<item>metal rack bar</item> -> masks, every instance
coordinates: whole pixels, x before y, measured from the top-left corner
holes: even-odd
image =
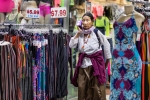
[[[0,26],[44,26],[53,27],[51,28],[56,27],[61,27],[61,24],[10,24],[4,23],[0,23]]]
[[[149,1],[145,1],[135,0],[131,0],[128,2],[136,3],[140,3],[146,5],[150,5],[150,2]]]

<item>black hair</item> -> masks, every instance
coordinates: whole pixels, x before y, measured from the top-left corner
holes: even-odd
[[[93,21],[94,21],[94,17],[90,12],[86,12],[82,17],[83,18],[85,16],[91,17],[89,18]]]

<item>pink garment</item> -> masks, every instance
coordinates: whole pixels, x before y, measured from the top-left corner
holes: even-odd
[[[50,14],[50,10],[51,12],[50,7],[51,6],[41,5],[39,6],[40,10],[40,15],[44,17],[49,14]]]
[[[112,74],[111,73],[111,69],[110,71],[111,65],[109,61],[108,66],[108,75]]]
[[[0,0],[0,13],[6,13],[11,12],[14,7],[14,2],[11,0]]]
[[[95,20],[97,17],[97,12],[96,7],[91,8],[93,9],[93,14]]]
[[[60,0],[54,0],[55,7],[60,7],[57,5],[60,5]]]
[[[97,15],[99,16],[103,16],[104,8],[103,6],[98,6],[96,7],[97,11]]]
[[[93,6],[92,9],[95,20],[97,17],[98,16],[103,16],[104,8],[103,6]]]

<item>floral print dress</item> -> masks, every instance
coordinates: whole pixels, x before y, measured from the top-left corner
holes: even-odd
[[[141,98],[141,72],[142,64],[140,56],[137,50],[136,46],[133,41],[133,33],[137,33],[138,29],[133,15],[132,14],[131,18],[126,21],[127,22],[121,23],[116,22],[114,23],[115,37],[115,46],[113,52],[112,62],[112,66],[111,71],[112,71],[111,82],[110,81],[111,85],[110,87],[111,91],[110,100],[140,100]]]

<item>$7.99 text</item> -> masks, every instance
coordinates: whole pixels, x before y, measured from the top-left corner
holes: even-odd
[[[66,16],[66,10],[51,10],[51,16],[58,16],[60,17],[63,16],[61,17]]]

